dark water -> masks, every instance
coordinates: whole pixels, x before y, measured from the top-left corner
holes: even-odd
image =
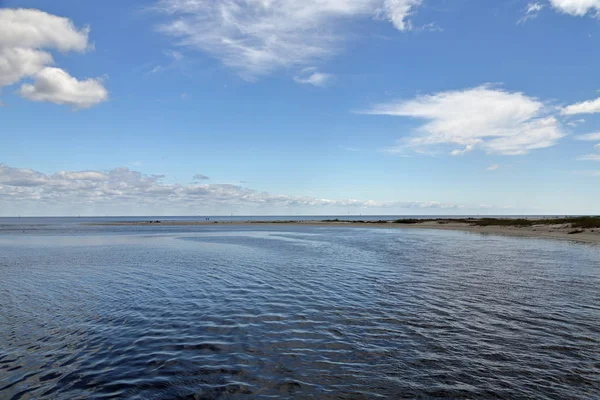
[[[76,227],[33,230],[0,229],[0,398],[133,398],[137,399],[204,398],[486,398],[589,399],[600,398],[600,247],[566,242],[478,235],[461,232],[355,228],[191,226],[185,227]]]

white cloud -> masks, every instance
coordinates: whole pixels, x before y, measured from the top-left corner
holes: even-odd
[[[410,30],[412,28],[412,24],[408,18],[416,8],[422,5],[423,0],[384,0],[382,8],[379,9],[380,17],[387,19],[400,31]]]
[[[500,165],[499,164],[495,164],[490,166],[486,169],[489,171],[494,171],[499,169],[500,167]]]
[[[247,79],[253,79],[279,69],[312,64],[316,61],[330,56],[338,51],[346,32],[343,23],[356,18],[374,16],[391,21],[400,31],[412,28],[408,18],[423,0],[214,0],[159,0],[155,8],[167,15],[170,20],[159,26],[158,30],[178,39],[178,44],[203,51],[215,57]]]
[[[352,147],[342,146],[340,144],[339,149],[346,151],[353,152],[360,152],[361,150],[361,149],[356,147]]]
[[[108,100],[108,92],[103,86],[100,79],[88,79],[79,81],[71,76],[65,71],[58,68],[46,67],[35,75],[35,82],[32,84],[24,84],[20,89],[19,93],[24,97],[34,101],[42,101],[51,102],[57,104],[70,105],[76,108],[88,108],[104,101]]]
[[[577,136],[576,139],[586,141],[600,141],[600,132],[596,132],[598,133],[591,133]]]
[[[176,68],[182,65],[185,60],[185,57],[181,52],[169,50],[162,53],[171,60],[168,64],[164,65],[160,64],[153,67],[147,74],[154,74]]]
[[[335,77],[331,74],[323,73],[317,71],[315,67],[311,67],[303,69],[300,74],[294,77],[294,79],[297,83],[304,84],[309,84],[315,86],[324,87]]]
[[[526,14],[533,14],[538,12],[542,10],[544,7],[545,6],[538,2],[532,2],[527,5]]]
[[[46,174],[30,169],[16,168],[0,163],[0,203],[14,204],[24,202],[33,202],[39,206],[49,207],[56,206],[64,207],[73,206],[72,212],[82,205],[103,206],[110,209],[128,204],[131,210],[141,210],[145,207],[159,206],[164,209],[165,203],[191,212],[199,208],[208,206],[269,208],[274,207],[328,207],[373,208],[448,209],[463,209],[465,205],[425,201],[408,201],[336,200],[299,196],[291,196],[258,191],[231,184],[191,184],[163,183],[164,175],[146,175],[123,167],[104,172],[100,171],[63,171],[53,174]],[[481,206],[468,206],[475,209]]]
[[[471,144],[467,145],[466,145],[464,149],[456,149],[452,151],[451,150],[451,155],[454,156],[458,156],[463,155],[472,151],[475,149],[475,146]]]
[[[47,77],[47,71],[53,70],[48,67],[54,64],[54,60],[51,54],[45,50],[53,49],[62,52],[83,52],[92,48],[88,41],[89,28],[77,29],[69,19],[56,16],[35,9],[0,9],[0,88],[17,83],[28,77],[36,77],[43,80]],[[99,91],[97,85],[91,85],[89,81],[83,81],[84,85],[79,85],[78,97],[82,98],[81,90],[87,88],[93,90],[86,96],[91,97]],[[64,79],[54,82],[55,85],[70,83],[71,87],[59,88],[54,87],[54,92],[67,92],[72,91],[72,77],[71,80]],[[57,96],[35,96],[35,100],[53,101]],[[21,89],[21,93],[31,94],[30,85],[25,90]],[[36,82],[35,86],[41,85],[45,82]],[[99,84],[98,79],[93,81]]]
[[[581,156],[577,158],[577,160],[582,161],[600,161],[600,154],[589,154],[587,155]]]
[[[525,9],[525,14],[518,22],[519,24],[524,23],[530,20],[537,18],[539,14],[543,9],[545,6],[542,4],[538,2],[532,2],[527,5],[526,11]]]
[[[13,48],[54,48],[62,52],[75,51],[84,52],[88,47],[88,39],[89,29],[85,28],[78,30],[69,19],[56,16],[35,9],[1,9],[0,14],[0,47]]]
[[[585,123],[585,119],[577,119],[579,120],[575,120],[567,122],[566,124],[571,127],[575,127],[581,124]]]
[[[420,32],[444,32],[444,29],[435,22],[431,22],[414,28],[415,31]]]
[[[563,108],[560,112],[564,115],[570,115],[587,114],[600,113],[600,98],[596,99],[573,104]]]
[[[53,63],[53,58],[49,53],[32,49],[22,48],[6,48],[0,47],[0,87],[15,84],[25,77],[32,76],[46,66]]]
[[[461,146],[450,153],[457,156],[476,149],[482,149],[489,153],[508,155],[519,155],[526,154],[532,150],[552,146],[565,135],[558,120],[547,113],[545,105],[541,101],[518,92],[509,92],[486,85],[469,89],[445,92],[378,105],[365,113],[376,115],[384,115],[415,118],[427,121],[416,129],[413,136],[403,140],[404,146],[422,151],[435,146]]]
[[[557,10],[563,13],[575,16],[584,16],[589,13],[595,11],[596,13],[600,12],[600,0],[549,0],[552,6]]]

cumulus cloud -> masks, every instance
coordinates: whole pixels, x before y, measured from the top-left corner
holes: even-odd
[[[361,17],[375,17],[390,21],[396,28],[403,31],[411,28],[409,17],[424,0],[213,0],[159,0],[155,8],[167,16],[170,20],[158,26],[159,31],[176,38],[180,45],[200,50],[215,57],[247,79],[253,79],[282,68],[310,65],[317,60],[329,57],[339,49],[345,33],[343,23]]]
[[[0,9],[0,88],[17,83],[26,78],[33,77],[37,81],[32,85],[24,85],[20,92],[27,97],[40,101],[49,101],[61,104],[68,104],[80,107],[79,99],[84,98],[83,106],[88,107],[106,99],[108,94],[97,79],[78,81],[63,70],[48,67],[54,64],[53,56],[46,50],[57,50],[61,52],[84,52],[93,47],[88,43],[89,27],[77,29],[69,19],[52,15],[42,11],[31,9]],[[49,75],[54,75],[53,82],[48,81]],[[51,85],[53,94],[47,92]],[[63,79],[55,79],[60,74]],[[77,91],[73,93],[75,85]]]
[[[315,86],[321,87],[325,87],[333,78],[333,74],[322,73],[318,71],[315,67],[310,67],[302,70],[300,74],[294,77],[294,79],[297,83],[304,84],[309,84]]]
[[[519,92],[510,92],[487,85],[469,89],[444,92],[431,95],[421,96],[411,100],[404,100],[377,105],[364,113],[370,114],[412,118],[426,121],[415,130],[413,135],[401,141],[401,146],[421,151],[442,146],[460,146],[451,151],[451,155],[460,155],[480,148],[488,153],[506,155],[519,155],[526,154],[535,149],[545,148],[555,145],[559,139],[565,136],[560,123],[556,118],[548,113],[547,108],[541,101]]]
[[[55,48],[62,52],[75,51],[85,51],[88,47],[88,40],[89,28],[77,29],[69,19],[52,15],[39,10],[29,9],[1,9],[0,14],[0,24],[2,35],[0,35],[0,46],[11,48]]]
[[[128,204],[136,209],[154,205],[163,206],[176,206],[182,209],[194,210],[198,207],[222,206],[263,208],[278,207],[338,207],[436,209],[462,209],[465,205],[417,201],[384,201],[336,200],[299,196],[291,196],[258,191],[231,184],[195,184],[163,183],[164,175],[147,175],[123,167],[105,171],[63,171],[52,174],[46,174],[36,170],[11,167],[5,164],[0,164],[0,203],[5,202],[35,202],[40,205],[102,205],[112,207]],[[469,206],[477,209],[484,206]]]
[[[600,10],[600,0],[549,0],[552,7],[561,12],[567,14],[574,16],[584,16],[589,13],[595,12],[597,14]]]
[[[76,108],[88,108],[108,99],[108,92],[103,86],[100,79],[90,79],[79,81],[71,76],[65,71],[58,68],[46,67],[36,74],[34,84],[23,84],[19,92],[24,97],[34,101],[42,101],[51,102],[57,104],[70,105]]]
[[[592,114],[596,113],[600,113],[600,98],[597,99],[585,101],[573,104],[563,108],[560,112],[564,115]]]
[[[543,9],[545,6],[542,4],[538,2],[532,2],[527,5],[525,12],[525,15],[520,19],[519,19],[518,23],[521,24],[533,19],[537,18],[539,14]]]
[[[36,50],[23,48],[4,48],[0,46],[0,87],[15,84],[25,77],[31,76],[35,74],[47,65],[53,63],[53,57],[48,53]],[[0,34],[2,29],[0,26]]]

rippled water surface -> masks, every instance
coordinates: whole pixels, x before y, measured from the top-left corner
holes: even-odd
[[[0,398],[134,398],[138,399],[203,398],[495,398],[590,399],[600,397],[600,247],[558,241],[489,236],[447,231],[286,226],[90,227],[72,228],[0,231]]]

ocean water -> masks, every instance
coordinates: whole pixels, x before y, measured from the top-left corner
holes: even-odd
[[[16,225],[5,220],[0,228],[0,399],[58,398],[208,399],[217,398],[300,398],[333,399],[420,398],[587,399],[600,398],[600,246],[549,240],[518,238],[447,231],[295,226],[84,226],[70,220]]]

